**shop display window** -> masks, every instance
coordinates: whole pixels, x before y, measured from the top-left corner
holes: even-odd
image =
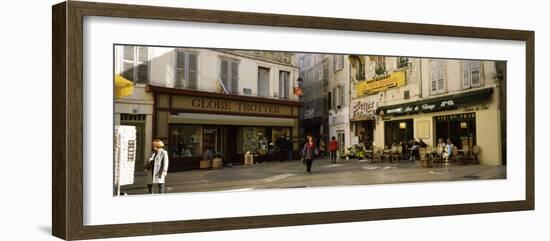
[[[170,138],[169,152],[171,157],[185,157],[200,156],[202,153],[202,127],[194,125],[171,125],[170,130],[171,137]]]

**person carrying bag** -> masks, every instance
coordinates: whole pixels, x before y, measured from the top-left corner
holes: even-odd
[[[313,161],[315,157],[315,156],[319,155],[319,151],[315,144],[315,143],[312,136],[307,136],[307,141],[304,145],[302,152],[302,156],[303,162],[305,162],[306,167],[306,171],[307,173],[311,173],[311,169]]]

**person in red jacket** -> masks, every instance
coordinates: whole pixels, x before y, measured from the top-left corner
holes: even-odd
[[[337,141],[336,140],[335,136],[332,136],[331,141],[329,143],[329,147],[330,153],[331,163],[335,164],[336,162],[338,147],[339,146]]]

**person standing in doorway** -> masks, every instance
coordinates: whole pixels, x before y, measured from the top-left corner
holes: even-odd
[[[288,157],[288,160],[291,161],[293,160],[293,143],[289,133],[286,136],[286,140],[285,145],[286,143],[286,149]]]
[[[311,169],[313,161],[316,155],[318,155],[319,151],[319,150],[316,146],[314,140],[312,136],[308,136],[307,138],[307,142],[305,143],[303,148],[302,153],[305,159],[306,169],[306,173],[311,173]]]
[[[339,144],[334,135],[333,137],[332,135],[331,140],[329,143],[329,149],[330,153],[331,163],[334,164],[336,163],[337,156],[337,152],[339,148]]]
[[[153,149],[153,153],[147,162],[145,166],[146,171],[148,175],[147,176],[148,183],[147,185],[149,193],[152,194],[153,192],[153,184],[157,184],[159,193],[164,193],[164,188],[165,178],[167,174],[169,162],[168,153],[163,149],[164,145],[162,141],[158,139],[155,139],[152,144]]]

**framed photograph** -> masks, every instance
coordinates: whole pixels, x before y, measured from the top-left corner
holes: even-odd
[[[534,31],[285,15],[71,1],[52,6],[53,96],[52,231],[54,236],[69,240],[287,226],[529,210],[534,210]]]

